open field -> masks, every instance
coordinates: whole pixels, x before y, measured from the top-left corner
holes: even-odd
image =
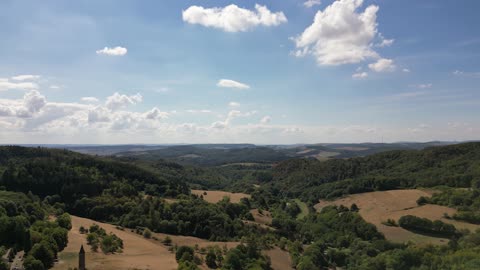
[[[138,270],[157,269],[173,270],[177,269],[178,265],[175,259],[175,255],[169,251],[167,247],[160,242],[166,237],[170,237],[172,241],[172,245],[198,246],[199,248],[211,246],[227,247],[229,249],[236,247],[241,242],[213,242],[195,237],[172,235],[157,233],[152,233],[152,239],[147,239],[127,229],[123,230],[118,229],[113,225],[94,221],[94,220],[72,216],[72,227],[68,235],[69,239],[67,247],[59,254],[59,262],[51,269],[58,270],[66,270],[70,268],[78,267],[78,251],[83,244],[86,252],[86,264],[88,269],[95,270],[134,269]],[[123,253],[107,255],[101,252],[92,252],[86,241],[86,235],[78,233],[81,226],[88,228],[93,224],[97,224],[109,233],[112,232],[122,239],[124,243],[124,248]],[[283,251],[276,247],[263,253],[271,257],[273,270],[284,270],[291,269],[291,263],[290,256],[287,251]],[[209,269],[205,265],[201,265],[200,269]],[[159,239],[154,241],[153,237]]]
[[[211,203],[216,203],[220,201],[225,197],[229,197],[231,202],[234,203],[239,203],[242,198],[250,198],[250,195],[242,193],[234,193],[222,191],[197,190],[191,190],[192,194],[198,195],[198,196],[202,195],[204,200]]]
[[[93,221],[93,220],[72,216],[72,228],[68,235],[69,241],[65,250],[59,253],[59,261],[52,269],[65,270],[71,267],[78,267],[78,251],[83,243],[86,253],[86,265],[88,269],[93,270],[135,269],[160,269],[173,270],[177,268],[177,263],[173,254],[164,246],[145,239],[141,236],[130,232],[117,229],[112,225]],[[86,235],[80,234],[79,231],[80,225],[86,228],[95,223],[105,229],[107,233],[112,232],[122,239],[124,243],[124,248],[123,253],[106,255],[101,252],[93,253],[86,243]]]
[[[318,210],[329,205],[343,205],[349,208],[354,202],[360,209],[359,214],[368,222],[376,225],[379,231],[385,234],[386,238],[395,242],[402,242],[411,241],[419,243],[444,244],[448,243],[448,239],[439,238],[416,234],[399,227],[394,227],[383,225],[382,222],[390,218],[397,221],[401,216],[408,215],[413,215],[426,218],[433,220],[440,220],[455,225],[457,229],[466,228],[472,230],[480,228],[480,225],[476,225],[447,219],[443,218],[444,212],[452,216],[456,211],[455,209],[443,206],[435,205],[428,205],[418,206],[416,200],[421,196],[425,196],[430,197],[433,191],[413,189],[415,190],[398,190],[374,192],[353,195],[338,199],[334,201],[322,201],[314,206]]]

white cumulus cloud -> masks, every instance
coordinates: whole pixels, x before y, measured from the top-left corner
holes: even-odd
[[[319,65],[340,65],[345,64],[358,63],[370,58],[379,58],[378,54],[373,49],[373,42],[377,35],[377,16],[378,6],[372,5],[368,6],[362,13],[357,10],[363,5],[363,0],[339,0],[334,2],[323,10],[316,13],[313,23],[305,29],[303,33],[293,39],[297,49],[293,54],[298,57],[309,55],[313,55]]]
[[[249,89],[250,87],[249,85],[236,81],[228,79],[222,79],[218,81],[217,86],[219,87],[230,88],[245,89]]]
[[[211,27],[221,29],[227,32],[245,32],[257,26],[276,26],[287,22],[287,19],[283,12],[272,12],[265,6],[257,4],[255,6],[255,11],[254,11],[239,7],[234,4],[223,7],[205,8],[201,6],[191,6],[182,12],[182,17],[184,21],[190,24],[198,24],[207,27]]]
[[[396,67],[393,60],[392,59],[388,59],[382,58],[376,62],[368,65],[370,69],[376,72],[389,72],[394,71]]]
[[[142,102],[143,98],[139,93],[129,96],[116,92],[111,96],[107,97],[107,99],[105,105],[106,107],[112,110],[115,110],[127,107],[129,105],[134,105],[138,103]]]
[[[163,119],[167,119],[169,117],[169,113],[168,112],[164,112],[159,109],[156,107],[155,107],[149,111],[147,111],[144,115],[146,119],[157,120]]]
[[[47,104],[45,96],[41,95],[38,91],[34,90],[25,94],[24,99],[25,106],[28,111],[32,113],[33,113],[37,112]]]
[[[127,48],[126,48],[118,46],[113,48],[107,47],[102,48],[104,49],[98,50],[95,52],[100,55],[118,56],[122,56],[126,55],[128,51]]]

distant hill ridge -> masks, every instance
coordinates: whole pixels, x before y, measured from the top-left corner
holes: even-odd
[[[165,159],[185,165],[212,166],[216,166],[234,163],[274,163],[289,159],[302,157],[322,160],[326,160],[334,158],[346,158],[367,156],[376,153],[393,150],[421,149],[432,146],[453,144],[455,142],[437,142],[415,143],[404,142],[402,143],[362,143],[354,144],[350,143],[318,144],[276,145],[234,144],[192,144],[170,145],[109,145],[87,146],[65,146],[65,148],[82,153],[97,155],[112,155],[122,157],[131,157],[141,160],[152,160]]]
[[[454,187],[470,187],[474,181],[480,181],[480,142],[472,142],[453,145],[430,147],[420,150],[396,150],[379,153],[364,157],[345,159],[332,159],[324,162],[308,159],[294,159],[281,162],[274,168],[271,180],[266,184],[271,188],[290,197],[300,196],[307,200],[314,202],[321,198],[330,198],[342,196],[348,194],[372,191],[404,188],[427,187],[442,185]]]

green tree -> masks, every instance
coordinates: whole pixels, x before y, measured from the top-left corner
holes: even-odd
[[[43,264],[42,261],[38,260],[31,256],[27,256],[24,260],[24,263],[23,263],[25,270],[44,270],[46,269]]]
[[[65,213],[57,217],[57,220],[56,220],[59,226],[68,230],[70,230],[72,227],[71,218],[69,214],[67,213]]]
[[[42,262],[43,265],[45,269],[49,268],[53,265],[55,256],[54,252],[50,249],[50,244],[47,242],[43,241],[34,245],[29,253],[34,258]]]

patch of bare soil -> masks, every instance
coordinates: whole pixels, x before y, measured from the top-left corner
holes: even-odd
[[[270,226],[272,222],[272,216],[270,212],[265,210],[260,211],[257,209],[253,209],[249,211],[253,216],[256,223],[262,224]]]

